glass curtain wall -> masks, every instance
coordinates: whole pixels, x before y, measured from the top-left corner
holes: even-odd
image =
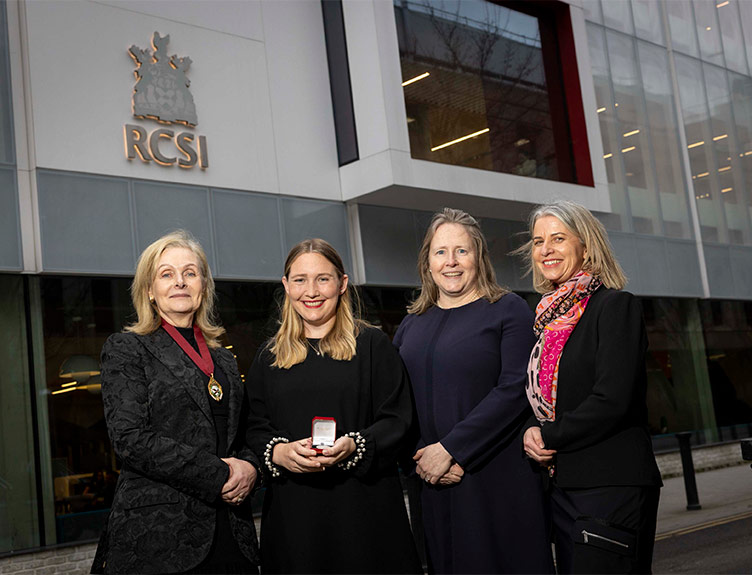
[[[558,61],[555,27],[549,22],[504,6],[481,0],[394,0],[411,152],[412,158],[561,181],[574,181],[574,170],[559,66],[551,63]]]
[[[752,43],[752,2],[703,0],[672,1],[642,0],[607,1],[583,0],[590,54],[613,213],[602,215],[608,230],[689,240],[694,237],[689,201],[695,201],[703,243],[742,250],[751,243],[750,225],[752,209],[752,79],[749,66]],[[644,297],[643,303],[650,341],[648,364],[650,425],[657,445],[676,446],[670,434],[693,430],[699,443],[751,435],[752,409],[748,379],[744,375],[752,343],[747,302]],[[683,122],[684,140],[678,122]]]

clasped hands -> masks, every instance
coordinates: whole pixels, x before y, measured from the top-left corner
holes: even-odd
[[[283,467],[292,473],[306,473],[323,471],[343,461],[355,451],[356,446],[354,440],[348,436],[342,436],[336,440],[333,446],[325,448],[320,455],[313,449],[311,437],[287,443],[279,443],[274,446],[272,453],[272,463]]]
[[[537,462],[542,466],[546,466],[552,463],[553,457],[556,453],[556,450],[546,449],[542,436],[540,428],[534,425],[526,430],[523,437],[523,444],[525,452],[529,457]]]
[[[464,474],[464,470],[453,458],[440,442],[429,445],[418,450],[412,458],[416,463],[416,473],[425,481],[433,485],[437,484],[444,485],[452,485],[460,482]]]
[[[257,476],[257,472],[254,466],[248,462],[234,457],[221,459],[229,466],[230,472],[229,476],[222,488],[221,495],[223,501],[229,504],[236,505],[240,505],[251,491],[255,483]]]

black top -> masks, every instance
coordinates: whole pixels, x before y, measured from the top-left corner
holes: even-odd
[[[355,357],[349,361],[338,361],[326,356],[319,356],[310,349],[304,362],[285,369],[271,367],[273,356],[264,347],[256,356],[246,384],[250,401],[248,442],[262,460],[268,442],[275,437],[285,437],[292,441],[310,437],[312,418],[318,416],[336,418],[338,436],[358,430],[366,440],[366,449],[362,460],[350,471],[332,467],[323,472],[290,473],[283,469],[280,478],[270,479],[265,496],[262,520],[262,572],[269,573],[421,573],[409,526],[397,466],[397,455],[405,445],[413,419],[413,407],[406,373],[397,353],[381,330],[367,328],[358,335]]]
[[[645,356],[648,342],[639,302],[631,293],[601,287],[590,297],[586,309],[567,342],[559,362],[559,369],[555,421],[543,425],[542,436],[546,447],[557,450],[556,463],[556,481],[562,488],[586,488],[621,485],[644,486],[658,486],[662,484],[653,453],[647,422]]]
[[[243,555],[232,534],[229,518],[227,504],[220,499],[215,504],[217,511],[217,522],[211,549],[207,557],[200,565],[193,569],[189,573],[201,574],[218,573],[256,573],[256,569]],[[215,363],[213,376],[223,389],[223,397],[219,402],[210,397],[210,405],[217,437],[216,456],[226,459],[228,448],[227,443],[229,408],[226,392],[229,388],[230,383],[221,367]],[[198,344],[195,338],[193,327],[185,328],[175,326],[177,330],[198,353]],[[208,395],[208,388],[209,376],[199,369],[202,385],[202,391]]]

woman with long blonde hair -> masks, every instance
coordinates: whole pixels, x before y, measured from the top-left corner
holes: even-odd
[[[257,573],[258,551],[249,494],[255,483],[260,462],[245,443],[245,419],[241,417],[245,392],[233,354],[221,346],[218,340],[225,330],[214,321],[214,284],[203,248],[188,232],[179,229],[152,242],[140,256],[130,292],[138,320],[123,331],[109,337],[102,350],[102,396],[109,435],[122,466],[109,518],[98,548],[92,573]]]
[[[397,353],[383,332],[359,320],[354,312],[357,299],[337,251],[323,239],[307,239],[294,246],[287,257],[282,280],[285,292],[278,332],[257,354],[247,380],[250,407],[248,441],[263,462],[268,479],[262,517],[261,568],[264,573],[421,573],[409,526],[397,469],[397,457],[406,445],[412,425],[413,407],[407,376]]]

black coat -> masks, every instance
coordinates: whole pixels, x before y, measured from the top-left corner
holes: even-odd
[[[217,438],[207,392],[199,369],[162,328],[149,335],[141,336],[130,333],[118,333],[109,337],[102,350],[102,394],[109,435],[122,467],[106,530],[100,543],[92,570],[103,569],[105,573],[170,573],[186,571],[197,565],[208,555],[213,539],[221,489],[229,475],[229,468],[216,454]],[[225,373],[231,384],[224,392],[229,396],[228,454],[258,465],[257,459],[244,444],[245,409],[244,390],[234,357],[228,350],[211,349],[212,359]],[[249,499],[239,507],[231,506],[229,516],[233,533],[242,551],[254,564],[258,564],[258,549]]]
[[[652,449],[647,423],[645,356],[648,342],[639,302],[631,293],[601,287],[591,296],[586,309],[564,347],[559,366],[555,421],[543,425],[542,434],[546,449],[556,449],[556,481],[561,488],[588,488],[606,486],[661,486],[661,480]]]

